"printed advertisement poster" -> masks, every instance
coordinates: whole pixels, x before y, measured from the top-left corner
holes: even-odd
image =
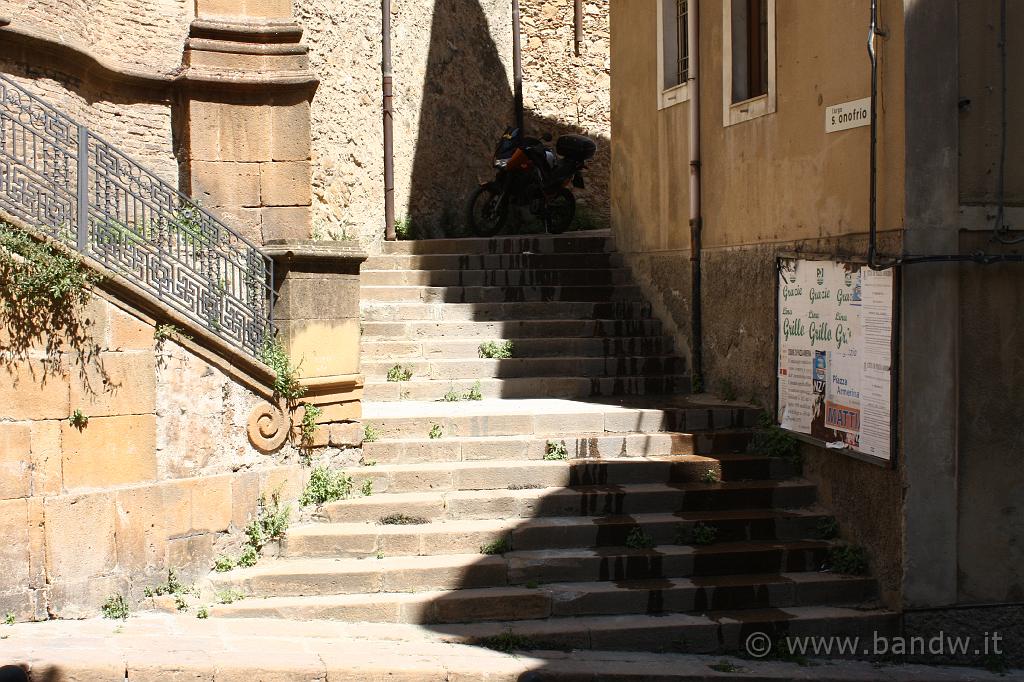
[[[875,272],[865,266],[827,261],[784,259],[780,261],[778,303],[778,386],[779,422],[782,428],[814,437],[835,448],[848,448],[883,459],[891,458],[891,360],[893,285],[892,271]]]

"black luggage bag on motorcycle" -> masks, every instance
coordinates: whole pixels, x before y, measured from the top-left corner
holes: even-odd
[[[596,143],[591,139],[581,135],[567,134],[559,137],[556,144],[556,151],[558,155],[573,161],[581,162],[589,160],[595,155],[597,148]]]

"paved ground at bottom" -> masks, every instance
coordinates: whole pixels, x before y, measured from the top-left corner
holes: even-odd
[[[256,619],[202,620],[190,615],[154,614],[136,615],[124,622],[107,620],[57,621],[0,626],[0,665],[20,664],[30,670],[32,682],[192,681],[235,682],[326,682],[365,680],[425,681],[586,680],[806,680],[843,682],[886,680],[913,682],[1024,680],[1024,671],[1016,670],[999,674],[971,668],[876,664],[850,661],[811,661],[804,665],[779,661],[758,661],[721,656],[585,651],[536,651],[508,654],[468,645],[447,642],[427,628],[390,626],[389,637],[382,637],[381,626],[316,621],[290,622]]]

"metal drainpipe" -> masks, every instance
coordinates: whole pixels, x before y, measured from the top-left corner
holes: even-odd
[[[583,0],[574,0],[574,29],[575,51],[575,56],[581,56],[582,52],[582,44],[584,39],[583,22]]]
[[[687,15],[687,43],[688,49],[687,82],[689,117],[688,145],[689,149],[689,206],[691,281],[691,378],[694,390],[703,391],[703,355],[701,281],[701,243],[702,221],[701,194],[700,112],[699,63],[699,23],[698,0],[689,0]]]
[[[523,83],[522,56],[520,16],[520,5],[519,0],[512,0],[513,22],[513,52],[515,111],[516,126],[521,133],[525,133]]]
[[[393,79],[391,37],[391,0],[382,0],[382,73],[383,107],[384,165],[385,199],[385,240],[396,241],[394,194],[394,159],[393,136]]]

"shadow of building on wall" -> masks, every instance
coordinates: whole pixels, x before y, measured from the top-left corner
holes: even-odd
[[[411,236],[419,239],[468,235],[465,217],[467,199],[480,182],[493,178],[492,157],[495,145],[506,128],[515,123],[514,98],[509,84],[511,80],[491,33],[487,16],[478,0],[435,0],[420,116],[410,182],[408,217],[413,227]],[[586,207],[580,214],[605,216],[607,212],[608,163],[602,163],[584,174],[591,189],[578,195]],[[528,134],[539,137],[543,134],[589,133],[577,126],[526,111],[526,127]],[[609,139],[591,135],[599,145],[599,157],[607,158]],[[577,222],[577,228],[594,227],[586,219]]]

